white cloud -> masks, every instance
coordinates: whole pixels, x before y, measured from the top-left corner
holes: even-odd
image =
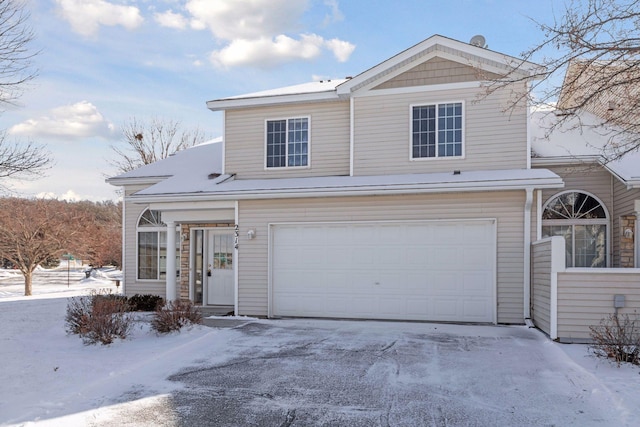
[[[86,101],[82,101],[72,105],[62,106],[51,110],[49,114],[35,119],[30,119],[13,126],[9,130],[10,134],[23,136],[42,137],[82,138],[93,137],[102,137],[107,138],[113,134],[114,126],[106,120],[94,105]]]
[[[271,38],[286,32],[298,30],[300,18],[308,7],[309,0],[189,0],[186,4],[186,10],[193,16],[192,28],[208,28],[217,38],[225,40],[259,40],[265,38]]]
[[[346,62],[355,48],[353,44],[338,39],[326,40],[318,34],[301,34],[297,36],[290,35],[301,30],[301,19],[309,4],[309,0],[188,0],[184,8],[191,14],[191,29],[209,29],[218,40],[227,42],[225,46],[211,53],[210,58],[214,65],[222,68],[240,66],[270,67],[296,60],[311,60],[320,56],[327,49],[341,62]],[[336,0],[326,0],[324,4],[330,8],[330,19],[334,21],[344,19]]]
[[[142,25],[143,19],[138,8],[134,6],[117,5],[104,0],[55,0],[59,7],[59,13],[64,19],[68,21],[74,31],[84,36],[90,36],[94,35],[98,32],[100,25],[111,26],[122,26],[129,30],[132,30]]]
[[[158,13],[154,14],[154,18],[161,26],[176,29],[181,30],[186,28],[188,24],[187,18],[182,15],[174,12],[170,10],[163,13]]]
[[[334,38],[325,42],[325,44],[333,53],[336,58],[339,62],[346,62],[354,50],[356,46],[352,43]]]
[[[234,40],[226,47],[221,50],[212,52],[211,59],[215,65],[224,67],[229,66],[257,65],[265,67],[273,66],[280,63],[298,59],[310,60],[317,57],[321,54],[324,41],[321,36],[313,35],[303,35],[299,41],[283,35],[279,35],[273,39],[263,38],[256,40]]]
[[[337,22],[344,20],[344,14],[340,11],[339,6],[337,0],[324,0],[324,4],[331,9],[331,13],[326,15],[324,20],[323,25],[326,26],[332,23]]]

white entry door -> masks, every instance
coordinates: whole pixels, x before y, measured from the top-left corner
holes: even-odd
[[[234,293],[235,289],[234,282],[233,257],[234,251],[234,237],[233,233],[227,230],[222,231],[212,230],[207,230],[206,235],[206,249],[205,253],[207,262],[205,268],[204,280],[206,284],[206,301],[207,305],[234,305]]]
[[[192,239],[193,243],[191,248],[192,254],[192,298],[195,303],[209,305],[235,305],[235,286],[233,268],[234,234],[232,230],[199,229],[193,231]]]
[[[273,316],[286,316],[478,322],[495,322],[496,304],[496,226],[493,220],[464,220],[460,221],[391,222],[371,223],[339,223],[274,225],[272,231],[272,277],[271,306]]]

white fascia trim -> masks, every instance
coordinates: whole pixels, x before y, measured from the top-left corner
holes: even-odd
[[[411,86],[398,88],[380,89],[372,90],[360,93],[359,91],[353,94],[354,97],[369,97],[393,95],[430,92],[443,91],[449,91],[459,89],[470,89],[482,87],[482,82],[478,81],[473,81],[471,82],[465,82],[442,84],[415,86]]]
[[[170,211],[189,209],[187,210],[201,210],[224,209],[230,209],[235,208],[235,203],[232,201],[226,200],[228,201],[205,201],[193,202],[186,206],[183,203],[173,202],[156,203],[150,202],[148,208],[151,210],[157,210],[165,212]]]
[[[543,157],[535,157],[531,159],[532,166],[551,166],[558,165],[575,164],[596,163],[600,163],[601,156],[597,155],[585,155],[583,156],[565,156]]]
[[[208,101],[206,106],[212,111],[218,111],[226,109],[242,108],[262,106],[269,106],[285,104],[319,101],[336,101],[341,99],[334,90],[323,92],[306,93],[287,95],[279,95],[250,98],[243,98],[222,100]]]
[[[151,185],[156,184],[162,181],[171,177],[171,174],[166,176],[144,177],[120,178],[116,177],[106,179],[105,182],[109,184],[114,186],[135,185],[144,185],[148,184]]]
[[[195,201],[204,199],[212,201],[223,200],[279,199],[284,198],[340,197],[345,196],[370,196],[416,194],[452,192],[475,192],[524,190],[528,188],[543,189],[563,188],[564,184],[561,180],[550,178],[544,179],[495,181],[491,183],[481,182],[474,183],[470,182],[431,184],[420,184],[385,186],[372,186],[333,188],[310,188],[251,190],[222,193],[204,193],[184,195],[131,196],[126,200],[134,203],[173,202],[180,202]]]

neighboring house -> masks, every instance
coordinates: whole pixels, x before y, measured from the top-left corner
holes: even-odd
[[[553,296],[559,259],[571,266],[609,267],[632,266],[627,242],[614,227],[635,227],[640,194],[637,172],[597,164],[579,174],[572,173],[580,164],[567,152],[542,150],[560,141],[543,141],[523,103],[509,110],[514,95],[526,90],[525,82],[486,95],[482,80],[506,74],[518,60],[496,52],[436,35],[350,79],[322,81],[211,101],[206,104],[212,111],[224,111],[224,140],[182,151],[167,159],[107,180],[124,188],[124,278],[126,294],[151,293],[173,298],[185,298],[206,306],[227,308],[241,315],[413,320],[521,324],[538,314],[541,329],[557,339],[559,305]],[[517,69],[523,78],[536,73],[537,65],[526,62]],[[560,239],[569,243],[560,256],[551,252]],[[536,255],[557,261],[538,264]],[[561,236],[533,243],[547,235]],[[576,334],[564,338],[571,340],[584,339]]]

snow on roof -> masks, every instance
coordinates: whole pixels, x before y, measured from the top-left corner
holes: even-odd
[[[125,181],[130,179],[159,178],[165,178],[177,175],[182,176],[186,175],[191,176],[197,174],[203,174],[206,176],[213,173],[221,174],[222,170],[222,138],[219,137],[203,143],[177,152],[169,157],[114,177],[108,179],[107,181],[118,186],[118,181]]]
[[[541,187],[557,188],[562,186],[562,180],[554,173],[546,169],[518,169],[509,170],[465,171],[458,174],[450,173],[410,174],[366,176],[339,176],[275,179],[234,180],[232,176],[225,175],[213,180],[201,176],[197,179],[187,179],[186,174],[173,177],[138,192],[133,196],[141,198],[148,196],[193,195],[198,194],[221,198],[258,197],[270,194],[304,195],[309,196],[334,192],[347,192],[356,193],[372,192],[403,191],[407,193],[425,191],[466,191],[483,189],[487,190],[496,189],[517,188],[534,185]]]
[[[565,121],[560,123],[555,111],[539,111],[532,113],[530,128],[532,153],[535,158],[542,158],[543,160],[564,159],[568,161],[586,159],[599,161],[610,171],[630,186],[640,186],[640,151],[632,152],[615,161],[606,162],[603,154],[611,140],[617,133],[614,129],[608,128],[600,118],[588,112],[580,112],[569,117],[563,117]]]
[[[334,91],[337,86],[348,80],[346,79],[329,79],[325,80],[317,81],[307,83],[289,86],[245,94],[219,99],[220,100],[228,100],[276,96],[305,94]]]

